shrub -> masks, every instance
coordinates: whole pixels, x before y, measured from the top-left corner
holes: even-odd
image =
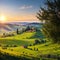
[[[24,52],[23,51],[23,53],[24,53]]]
[[[10,50],[13,51],[13,49]]]
[[[6,45],[6,47],[9,47],[9,45]]]
[[[50,54],[46,57],[50,58],[52,56]]]
[[[17,45],[12,46],[15,47],[17,47]]]
[[[41,42],[39,40],[35,40],[35,43],[33,44],[39,44]]]
[[[38,51],[38,48],[35,50]]]
[[[31,44],[28,46],[33,46]]]
[[[35,46],[34,49],[35,51]]]
[[[2,49],[7,49],[7,47],[2,47]]]
[[[1,43],[0,46],[2,46]]]
[[[41,40],[41,43],[45,43],[45,40]]]
[[[29,47],[26,45],[22,47],[27,48]]]
[[[47,44],[44,46],[49,46]]]

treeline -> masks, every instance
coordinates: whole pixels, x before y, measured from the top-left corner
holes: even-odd
[[[35,27],[27,26],[26,28],[22,28],[22,30],[20,32],[18,28],[16,31],[17,32],[15,33],[20,34],[24,32],[30,31],[30,32],[41,31],[39,29]]]
[[[3,33],[2,37],[8,37],[15,36],[17,33],[17,35],[20,34],[21,34],[28,31],[33,32],[38,31],[40,30],[34,27],[28,26],[26,27],[21,29],[21,30],[18,28],[17,27],[16,31],[12,32],[12,31],[7,33]]]

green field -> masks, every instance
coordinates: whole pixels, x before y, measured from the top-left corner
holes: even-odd
[[[35,60],[40,60],[40,59],[42,60],[45,59],[45,60],[49,60],[50,59],[50,60],[58,60],[58,57],[60,57],[60,45],[58,44],[51,43],[51,41],[48,41],[46,40],[46,42],[45,43],[36,44],[35,46],[34,43],[37,38],[39,40],[39,39],[41,40],[42,39],[42,40],[46,38],[44,38],[42,39],[41,35],[42,36],[41,32],[40,31],[37,31],[37,32],[24,32],[24,33],[10,37],[4,37],[4,38],[0,38],[0,51],[2,51],[2,54],[6,53],[5,54],[11,55],[10,56],[15,56],[15,57],[23,57],[23,58],[25,57],[28,60],[30,59],[31,60],[35,59]],[[27,46],[27,48],[24,48],[24,46]],[[19,59],[16,59],[16,60],[19,60]],[[56,57],[55,59],[54,57]],[[41,38],[41,39],[40,38]],[[31,45],[31,46],[30,45]],[[52,56],[52,57],[51,57]],[[50,57],[50,58],[49,58]],[[5,58],[6,59],[6,58]],[[21,58],[20,58],[21,59]],[[24,60],[24,59],[23,60]]]
[[[35,39],[36,38],[30,39],[30,37],[32,37],[35,33],[36,32],[31,33],[33,32],[26,32],[20,35],[16,35],[11,37],[8,37],[0,38],[0,44],[6,45],[4,44],[9,45],[14,45],[14,44],[18,46],[25,45],[33,44]]]

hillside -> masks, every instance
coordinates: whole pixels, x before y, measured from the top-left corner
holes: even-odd
[[[37,32],[29,32],[29,31],[28,32],[24,32],[24,33],[10,37],[4,37],[4,38],[0,38],[0,45],[1,47],[0,47],[0,51],[2,51],[3,52],[2,55],[7,56],[3,54],[8,54],[9,57],[11,57],[12,60],[12,56],[14,56],[14,58],[13,59],[18,58],[16,60],[18,59],[18,60],[23,58],[23,60],[27,59],[26,60],[33,60],[34,58],[35,60],[40,60],[41,58],[42,60],[45,59],[45,60],[49,60],[50,59],[50,60],[57,60],[60,59],[60,45],[59,44],[54,44],[52,42],[45,39],[44,37],[42,40],[39,37],[41,37],[41,32],[40,31],[37,31]],[[40,41],[46,40],[46,42],[44,42],[43,43],[42,42],[35,45],[34,45],[36,39],[38,39]],[[9,58],[8,57],[6,58],[7,59],[9,60]],[[39,34],[36,34],[36,33],[39,33]],[[27,46],[25,47],[25,46]],[[54,58],[54,57],[56,57]],[[40,32],[40,33],[39,32]],[[4,59],[3,60],[4,60]]]
[[[3,23],[5,24],[0,23],[0,32],[1,34],[7,32],[16,31],[17,27],[19,30],[23,30],[22,29],[27,27],[28,26],[32,26],[38,28],[40,27],[41,28],[40,24],[41,25],[40,23],[34,23],[22,22],[15,22],[17,23],[13,22],[11,23]]]

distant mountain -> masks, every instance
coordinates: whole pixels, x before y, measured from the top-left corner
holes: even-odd
[[[42,23],[38,23],[34,22],[33,23],[27,22],[11,22],[13,23],[9,22],[11,23],[6,23],[4,24],[0,23],[0,33],[4,32],[15,31],[18,27],[20,29],[24,28],[28,26],[32,26],[40,28],[41,26],[42,28]]]
[[[39,23],[33,22],[35,23],[28,23],[27,26],[33,26],[31,27],[41,28],[43,24],[44,23]]]

